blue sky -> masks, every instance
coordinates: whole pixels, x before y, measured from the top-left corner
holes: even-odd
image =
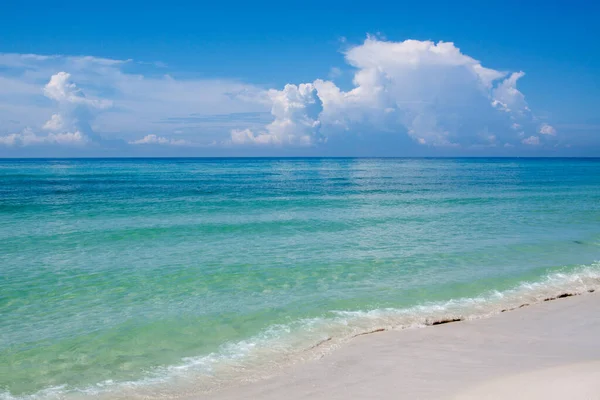
[[[516,2],[394,2],[369,5],[344,2],[255,2],[211,4],[196,2],[143,3],[106,1],[96,5],[66,1],[59,4],[8,2],[0,15],[0,156],[196,156],[309,155],[407,156],[440,155],[600,155],[600,28],[595,20],[600,8],[591,2],[551,2],[523,4]]]

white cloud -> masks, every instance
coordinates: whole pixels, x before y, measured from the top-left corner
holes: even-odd
[[[64,128],[65,124],[61,115],[62,114],[53,114],[50,119],[44,124],[43,129],[52,131],[56,131],[60,130]]]
[[[70,81],[71,75],[65,72],[60,72],[51,76],[50,80],[44,87],[44,95],[57,103],[59,109],[58,113],[52,114],[51,118],[43,125],[43,129],[58,132],[47,136],[55,135],[63,135],[60,140],[55,140],[49,143],[63,144],[75,139],[79,136],[85,136],[84,142],[98,142],[102,139],[94,133],[90,125],[99,110],[103,110],[112,106],[112,102],[107,100],[101,99],[87,98],[82,90],[74,83]]]
[[[345,54],[346,62],[355,69],[352,90],[344,91],[331,81],[319,80],[302,85],[286,85],[283,91],[269,91],[273,111],[280,108],[283,99],[299,87],[316,89],[316,97],[294,97],[296,115],[290,117],[274,112],[275,121],[263,130],[235,129],[231,134],[230,142],[236,144],[298,144],[297,138],[305,138],[305,143],[326,142],[328,137],[336,135],[368,134],[372,132],[389,132],[409,135],[416,143],[433,146],[489,146],[497,141],[518,144],[522,140],[514,130],[535,132],[534,119],[522,93],[517,88],[517,81],[524,76],[523,72],[507,73],[482,66],[479,61],[461,52],[453,43],[410,40],[402,42],[394,42],[368,37],[363,44],[350,48]],[[310,113],[302,114],[303,107],[323,104]]]
[[[35,133],[30,129],[26,129],[19,133],[15,133],[3,136],[0,136],[0,145],[11,147],[23,147],[41,145],[57,145],[80,146],[85,144],[88,140],[81,132],[77,131],[73,132],[53,133],[46,135],[39,135]]]
[[[87,142],[87,138],[79,131],[73,132],[67,132],[54,134],[54,133],[49,134],[46,138],[46,140],[52,143],[63,144],[78,145],[83,144]]]
[[[4,136],[0,136],[0,144],[7,146],[27,146],[27,145],[39,142],[39,139],[31,130],[27,129],[20,133],[15,133]]]
[[[539,133],[543,135],[547,135],[554,136],[557,134],[556,129],[552,126],[546,123],[545,123],[540,126]]]
[[[163,137],[158,136],[154,134],[149,134],[141,139],[130,141],[129,144],[138,145],[171,145],[178,146],[191,144],[189,142],[181,139],[171,139]]]
[[[225,145],[229,143],[235,145],[258,145],[281,144],[275,142],[273,136],[267,133],[260,133],[256,134],[250,129],[233,129],[231,132],[231,136],[230,141],[225,143]]]
[[[81,104],[95,108],[101,109],[110,107],[112,103],[106,100],[101,100],[87,99],[81,90],[77,87],[75,83],[70,82],[71,73],[64,72],[60,72],[52,76],[44,88],[44,94],[49,98],[61,103]]]
[[[527,138],[526,138],[521,141],[524,144],[529,145],[536,146],[540,144],[540,140],[539,137],[535,136],[531,136]]]
[[[522,115],[529,110],[523,94],[516,88],[518,80],[524,76],[524,72],[516,72],[511,74],[498,85],[492,92],[492,105],[503,111],[517,113]]]
[[[240,130],[236,129],[232,130],[230,139],[227,143],[237,145],[244,144],[267,145],[288,145],[305,146],[317,143],[321,141],[319,133],[320,124],[319,115],[322,110],[322,103],[313,84],[303,84],[297,85],[287,84],[283,90],[271,90],[267,93],[272,104],[271,113],[275,120],[267,125],[264,130],[256,133],[249,129]]]

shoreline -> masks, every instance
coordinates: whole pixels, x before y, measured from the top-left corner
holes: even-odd
[[[127,382],[111,388],[113,381],[107,382],[106,390],[100,385],[80,390],[65,392],[59,387],[36,393],[34,397],[85,399],[91,397],[103,399],[193,399],[224,400],[254,398],[267,399],[306,399],[421,398],[428,399],[455,398],[436,394],[436,389],[430,390],[430,386],[442,385],[444,392],[458,393],[479,386],[484,388],[493,387],[493,382],[506,378],[510,382],[519,381],[514,372],[530,374],[535,377],[539,369],[565,367],[564,363],[580,366],[583,361],[599,361],[596,370],[600,372],[600,347],[586,336],[581,342],[598,348],[593,357],[568,358],[561,364],[542,362],[525,370],[516,370],[502,365],[488,375],[456,386],[457,380],[438,382],[438,377],[455,367],[447,362],[454,359],[460,364],[463,352],[472,353],[475,359],[468,362],[486,365],[480,358],[486,351],[480,348],[476,351],[463,343],[456,343],[456,334],[470,342],[494,341],[498,336],[508,336],[525,327],[540,337],[546,336],[556,321],[568,321],[589,330],[589,336],[600,337],[600,312],[594,313],[594,305],[600,306],[600,294],[597,275],[587,276],[579,270],[572,278],[577,277],[577,281],[557,291],[554,285],[542,285],[541,290],[521,292],[513,289],[501,308],[498,303],[486,303],[491,306],[486,312],[471,314],[456,313],[457,309],[446,309],[407,325],[388,325],[385,318],[379,319],[382,325],[374,324],[371,328],[345,337],[327,336],[303,350],[275,359],[266,364],[231,363],[218,373],[217,377],[208,375],[174,375],[167,381],[160,377],[155,381]],[[517,353],[521,342],[508,340],[507,354]],[[354,386],[369,388],[374,394],[354,394]],[[566,315],[563,304],[582,303]],[[577,336],[552,333],[551,338],[560,342],[566,337]],[[416,377],[409,367],[419,361],[421,370]],[[432,351],[436,355],[426,364],[421,358],[432,358]],[[14,399],[20,398],[4,394],[1,398]],[[354,376],[352,383],[347,381],[346,376]],[[585,326],[595,319],[595,326]],[[397,384],[402,385],[402,390],[398,392]],[[497,327],[492,333],[489,325]],[[498,398],[516,397],[512,394]],[[475,398],[488,398],[479,394]],[[540,353],[531,355],[534,360]],[[600,384],[596,392],[600,394]],[[541,325],[535,325],[536,319]],[[501,354],[500,361],[505,361]]]
[[[600,337],[600,297],[593,289],[582,293],[564,293],[535,304],[525,304],[486,318],[469,320],[454,319],[431,321],[426,328],[391,330],[380,329],[357,335],[342,346],[317,359],[286,367],[276,376],[207,393],[188,395],[187,399],[207,399],[222,400],[252,398],[271,399],[354,399],[375,398],[382,399],[415,398],[422,399],[501,398],[514,397],[525,391],[529,398],[553,398],[552,393],[598,393],[600,389],[600,350],[596,338]],[[542,383],[551,377],[554,389],[550,392]],[[533,383],[524,391],[522,383],[528,375]],[[563,380],[556,379],[558,369]]]

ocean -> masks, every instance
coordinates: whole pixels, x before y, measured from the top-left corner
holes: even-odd
[[[287,365],[322,356],[360,333],[381,329],[416,329],[446,318],[482,318],[564,293],[583,293],[600,287],[600,159],[353,159],[301,158],[297,159],[0,159],[0,399],[117,398],[162,398],[202,392],[275,374]]]

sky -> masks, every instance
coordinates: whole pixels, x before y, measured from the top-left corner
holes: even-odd
[[[274,156],[600,156],[600,28],[596,21],[600,6],[588,1],[504,2],[461,1],[397,2],[362,3],[333,1],[273,2],[134,2],[20,2],[8,0],[0,13],[0,157]]]

